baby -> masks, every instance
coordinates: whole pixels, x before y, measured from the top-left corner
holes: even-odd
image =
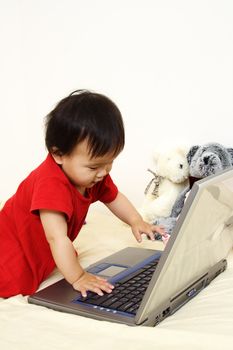
[[[92,291],[100,295],[104,292],[111,293],[113,286],[105,279],[91,274],[85,271],[80,264],[75,250],[72,243],[77,236],[85,220],[89,207],[93,202],[101,201],[121,220],[131,226],[132,232],[138,242],[141,242],[141,234],[145,233],[149,238],[154,239],[154,232],[163,235],[165,233],[162,227],[146,223],[130,202],[117,188],[109,174],[115,159],[123,149],[125,140],[123,120],[120,112],[116,105],[104,95],[84,90],[78,90],[61,100],[53,110],[47,115],[45,140],[48,153],[46,159],[20,184],[16,192],[5,204],[0,213],[0,297],[8,297],[18,294],[25,295],[35,293],[41,282],[46,279],[56,266],[71,285],[85,297],[88,291]]]

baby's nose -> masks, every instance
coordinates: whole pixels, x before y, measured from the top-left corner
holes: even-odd
[[[107,176],[107,169],[105,168],[103,168],[98,172],[97,177],[101,177],[100,178],[105,176],[106,174]]]

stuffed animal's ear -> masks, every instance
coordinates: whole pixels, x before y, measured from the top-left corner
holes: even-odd
[[[194,155],[200,146],[196,145],[194,146],[192,146],[189,151],[187,155],[187,159],[189,166],[191,163],[191,161]]]
[[[231,163],[233,166],[233,148],[227,148],[227,150],[229,153],[231,157]]]

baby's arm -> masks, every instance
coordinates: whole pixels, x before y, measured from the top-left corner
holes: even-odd
[[[141,243],[141,234],[147,234],[151,240],[154,240],[154,232],[160,233],[158,234],[163,235],[166,233],[162,227],[156,225],[152,225],[144,221],[140,214],[139,214],[135,208],[131,203],[122,193],[118,192],[117,196],[114,201],[105,205],[121,220],[126,223],[130,225],[133,233],[137,241]]]
[[[40,213],[41,222],[45,232],[46,238],[50,246],[53,257],[58,268],[69,283],[85,297],[88,290],[95,292],[100,295],[103,295],[103,291],[110,293],[113,287],[104,279],[91,274],[84,271],[78,261],[75,250],[71,241],[67,235],[67,223],[65,217],[62,213],[43,209]]]

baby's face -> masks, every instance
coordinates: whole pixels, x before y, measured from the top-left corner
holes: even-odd
[[[92,158],[88,151],[89,151],[87,141],[84,141],[78,144],[69,155],[59,155],[61,156],[53,155],[53,156],[57,164],[61,165],[62,169],[71,182],[74,184],[81,193],[84,193],[86,188],[89,188],[93,186],[98,182],[103,180],[103,179],[110,171],[112,167],[113,162],[115,158],[110,154],[105,155],[100,157]]]

